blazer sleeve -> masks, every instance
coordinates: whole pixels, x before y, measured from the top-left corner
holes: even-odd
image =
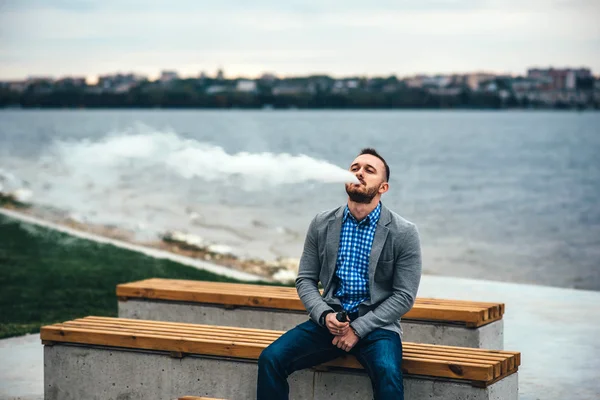
[[[398,320],[413,307],[417,294],[420,282],[422,269],[420,241],[418,230],[414,224],[411,224],[405,233],[403,240],[400,242],[398,251],[399,255],[395,263],[394,277],[393,278],[392,295],[382,302],[375,308],[351,323],[352,327],[356,330],[360,337],[364,337],[373,330],[393,323]]]
[[[322,313],[329,310],[334,311],[323,299],[319,290],[318,285],[321,268],[321,264],[319,256],[317,221],[317,216],[310,223],[306,237],[303,252],[300,260],[298,276],[295,283],[298,294],[310,317],[315,323],[320,324],[319,320]]]

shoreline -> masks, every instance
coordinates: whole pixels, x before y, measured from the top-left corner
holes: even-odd
[[[186,265],[236,279],[248,281],[262,280],[268,282],[283,284],[293,284],[297,275],[299,258],[292,258],[280,257],[274,261],[269,261],[259,258],[244,258],[234,255],[226,245],[214,244],[209,245],[192,243],[196,240],[201,238],[179,232],[172,232],[175,237],[177,234],[187,236],[179,240],[171,240],[167,239],[169,232],[163,236],[163,240],[145,241],[134,240],[135,232],[131,232],[112,226],[106,226],[82,223],[71,219],[60,212],[41,208],[34,205],[25,207],[6,203],[0,205],[0,214],[20,220],[24,222],[42,226],[82,238],[102,243],[106,243],[154,257],[168,259]],[[422,275],[442,278],[487,280],[493,282],[583,291],[599,293],[600,290],[563,286],[540,284],[515,280],[490,280],[476,276],[446,275],[424,267]]]
[[[41,218],[37,215],[12,208],[2,206],[0,209],[0,214],[27,223],[59,231],[80,238],[96,242],[113,245],[117,247],[137,252],[151,257],[171,260],[186,265],[231,278],[247,281],[255,281],[260,280],[273,281],[265,274],[260,275],[241,268],[233,268],[232,265],[217,261],[229,261],[227,257],[219,260],[209,260],[199,259],[183,252],[176,251],[166,246],[154,246],[146,245],[127,240],[120,231],[113,231],[112,235],[106,234],[112,231],[107,229],[104,235],[98,232],[98,228],[85,230],[75,224],[71,226],[64,221],[62,223],[55,221],[49,221]]]

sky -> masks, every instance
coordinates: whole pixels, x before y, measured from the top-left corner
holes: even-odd
[[[458,73],[481,71],[512,74],[525,74],[528,67],[589,67],[597,76],[600,72],[600,0],[381,0],[370,2],[363,0],[223,0],[219,1],[187,0],[154,1],[125,0],[0,0],[0,80],[15,80],[33,76],[93,76],[119,72],[132,72],[156,78],[162,70],[175,70],[184,76],[198,76],[202,70],[212,77],[220,67],[228,78],[240,76],[255,77],[267,72],[282,76],[318,74],[337,76],[409,76],[417,74]]]

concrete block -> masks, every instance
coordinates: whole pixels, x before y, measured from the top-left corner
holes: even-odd
[[[130,299],[126,301],[119,301],[118,308],[119,317],[124,318],[141,319],[240,327],[286,331],[307,320],[308,316],[305,312],[289,311],[273,309],[242,307],[228,309],[224,307],[199,303],[195,303],[146,299]],[[458,325],[408,320],[403,320],[401,324],[403,331],[402,339],[411,342],[465,347],[504,350],[503,319],[474,329]]]
[[[453,346],[500,350],[504,350],[504,324],[502,319],[477,328],[468,328],[458,325],[415,321],[413,320],[408,321],[404,320],[401,323],[403,331],[403,340],[411,342]]]
[[[173,358],[163,352],[154,352],[92,346],[56,344],[44,347],[44,374],[45,400],[167,400],[189,395],[234,399],[255,399],[257,365],[255,361],[189,356],[181,359]],[[335,370],[322,372],[310,369],[297,372],[290,376],[290,399],[313,400],[337,398],[364,400],[372,397],[371,383],[367,375],[359,371]],[[406,399],[417,400],[516,400],[518,396],[517,374],[514,374],[486,388],[476,388],[466,383],[442,380],[430,380],[406,376],[404,382]]]

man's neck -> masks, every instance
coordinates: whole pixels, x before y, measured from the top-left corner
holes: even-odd
[[[364,203],[358,203],[348,200],[348,207],[350,212],[358,222],[362,221],[365,218],[378,206],[380,199],[377,197],[372,200],[371,203],[366,204]]]

